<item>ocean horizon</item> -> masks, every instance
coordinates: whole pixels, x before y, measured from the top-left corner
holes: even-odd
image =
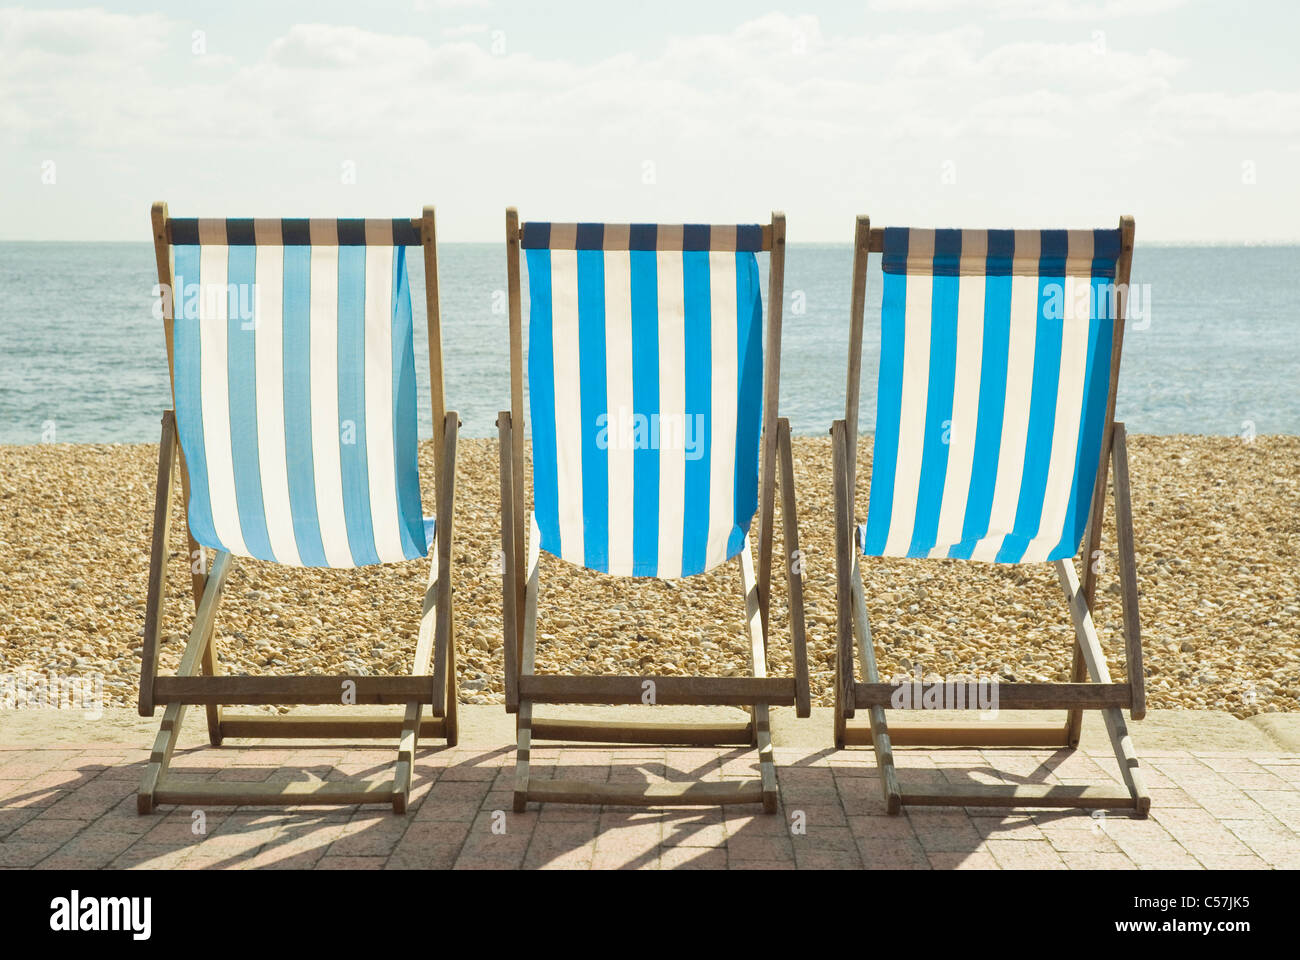
[[[1300,434],[1300,245],[1265,244],[1207,245],[1144,244],[1139,240],[1134,255],[1129,313],[1116,415],[1134,433],[1231,435]],[[170,404],[163,330],[156,314],[154,250],[148,242],[0,241],[0,444],[153,442],[158,438],[160,412]],[[843,414],[852,253],[848,243],[792,243],[787,247],[780,409],[797,435],[821,435]],[[439,243],[439,268],[446,399],[459,412],[465,437],[495,436],[496,412],[509,406],[509,362],[505,289],[505,252],[502,243]],[[879,256],[873,255],[869,271],[863,350],[860,425],[869,434],[874,426],[881,282]],[[421,438],[431,437],[421,256],[408,257],[415,323]],[[767,258],[760,255],[766,313]]]

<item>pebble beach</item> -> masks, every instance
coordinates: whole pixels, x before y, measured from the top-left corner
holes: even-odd
[[[1130,436],[1133,505],[1148,702],[1152,708],[1215,709],[1241,716],[1300,709],[1300,436],[1226,437]],[[106,704],[134,705],[141,650],[156,459],[156,445],[0,445],[0,674],[102,675]],[[1005,566],[956,562],[863,559],[867,598],[882,675],[997,676],[1004,682],[1069,679],[1073,633],[1051,565]],[[410,670],[427,567],[425,561],[350,571],[302,570],[242,559],[232,569],[215,635],[226,673],[400,673]],[[687,581],[626,580],[589,572],[542,555],[538,672],[740,676],[747,670],[739,571],[734,563]],[[500,528],[497,442],[463,438],[459,445],[454,556],[455,612],[462,703],[492,703],[503,699],[501,580],[495,571]],[[794,449],[813,703],[831,703],[835,622],[830,440],[803,436]],[[175,669],[191,613],[179,491],[175,501],[161,668]],[[1107,524],[1095,616],[1114,677],[1126,677],[1113,527]],[[779,578],[773,585],[770,671],[791,673],[786,584]],[[871,443],[859,442],[858,520],[865,519]],[[425,511],[432,514],[432,448],[421,445]]]

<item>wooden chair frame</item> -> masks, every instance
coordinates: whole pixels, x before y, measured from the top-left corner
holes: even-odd
[[[770,705],[794,705],[800,718],[810,714],[802,592],[789,422],[777,416],[785,243],[785,216],[777,212],[763,229],[762,249],[770,253],[768,317],[766,331],[757,576],[748,542],[738,557],[750,644],[750,676],[733,678],[539,675],[535,673],[539,540],[535,520],[525,541],[526,475],[524,465],[524,366],[519,252],[523,232],[515,207],[506,212],[511,368],[511,410],[499,413],[503,555],[504,649],[507,711],[517,713],[517,756],[513,805],[521,813],[529,801],[643,806],[761,803],[766,813],[776,813],[778,797],[769,720]],[[533,739],[585,742],[705,745],[748,745],[758,749],[761,776],[755,781],[664,783],[638,785],[530,778],[530,747]],[[645,681],[654,682],[655,704],[724,705],[746,706],[751,718],[745,722],[698,724],[543,719],[534,716],[534,704],[641,704]],[[778,461],[781,473],[783,532],[795,674],[793,679],[768,677],[767,658],[773,527]]]
[[[845,417],[832,425],[836,534],[837,608],[838,621],[835,693],[835,745],[873,745],[881,773],[880,780],[888,812],[896,815],[904,804],[1013,807],[1022,806],[1133,810],[1139,818],[1148,815],[1150,798],[1121,709],[1128,708],[1132,720],[1141,720],[1146,711],[1125,427],[1114,418],[1135,228],[1131,215],[1120,218],[1121,251],[1116,270],[1117,308],[1113,331],[1110,376],[1102,450],[1091,499],[1082,584],[1073,562],[1058,559],[1054,564],[1076,634],[1071,683],[1020,683],[999,685],[999,709],[1067,709],[1064,725],[925,723],[886,723],[885,711],[898,687],[880,680],[873,646],[854,519],[858,403],[868,255],[883,250],[884,229],[871,227],[868,216],[857,218]],[[893,746],[1077,748],[1084,709],[1100,710],[1126,786],[1125,793],[1099,786],[1043,785],[959,785],[912,787],[900,781],[894,763]],[[1112,463],[1127,673],[1127,682],[1112,682],[1092,620],[1098,566],[1090,561],[1099,550],[1108,476]],[[869,721],[865,728],[848,725],[857,708],[867,710]],[[867,682],[854,681],[854,646]],[[936,684],[921,684],[922,693]],[[925,702],[914,694],[911,703]]]
[[[216,805],[267,804],[317,805],[391,803],[395,813],[404,813],[409,802],[414,758],[419,736],[444,738],[450,747],[458,741],[456,654],[452,617],[452,544],[458,416],[445,408],[434,207],[427,206],[411,226],[419,232],[426,271],[427,325],[435,451],[436,544],[430,549],[430,566],[411,676],[328,676],[222,677],[214,633],[217,611],[233,556],[217,550],[210,568],[186,521],[195,615],[176,675],[158,676],[158,660],[166,584],[172,497],[178,456],[184,510],[189,502],[189,478],[172,408],[163,412],[140,683],[139,715],[153,716],[158,705],[166,706],[137,796],[138,813],[151,813],[158,804]],[[391,779],[255,783],[214,781],[176,776],[168,771],[187,706],[205,706],[210,745],[220,746],[226,737],[329,739],[398,738],[398,754]],[[223,705],[270,705],[345,704],[406,704],[403,717],[348,716],[346,709],[329,716],[233,716],[223,713]],[[171,224],[165,203],[154,203],[151,213],[159,282],[165,292],[172,289]],[[171,311],[164,297],[164,326],[174,408],[175,389]],[[421,716],[427,705],[432,717]]]

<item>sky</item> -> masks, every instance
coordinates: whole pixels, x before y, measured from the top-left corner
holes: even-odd
[[[511,0],[115,3],[93,8],[45,0],[37,7],[0,7],[0,240],[148,240],[148,206],[165,199],[173,216],[417,216],[425,203],[437,206],[440,241],[500,241],[508,204],[525,219],[752,223],[784,209],[790,242],[851,242],[855,215],[868,214],[876,225],[995,227],[1110,226],[1125,212],[1136,216],[1139,242],[1300,242],[1300,5],[1290,0],[884,0],[766,7],[751,0],[534,3]]]

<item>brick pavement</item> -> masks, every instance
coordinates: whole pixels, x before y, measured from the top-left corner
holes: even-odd
[[[512,747],[428,747],[419,753],[411,812],[400,818],[385,807],[211,808],[202,811],[165,806],[149,817],[135,814],[135,791],[147,753],[140,744],[68,743],[44,749],[0,746],[0,868],[373,869],[432,868],[977,869],[1300,868],[1300,754],[1157,751],[1141,754],[1153,800],[1150,819],[1072,811],[915,808],[895,817],[885,815],[871,751],[777,747],[782,804],[777,816],[765,816],[756,808],[596,808],[552,803],[519,815],[511,812]],[[753,776],[756,764],[746,749],[535,746],[533,775],[647,782],[667,778]],[[173,771],[225,781],[384,776],[395,754],[385,746],[354,749],[251,745],[177,750]],[[898,753],[903,776],[953,782],[1118,783],[1118,769],[1108,751],[935,751]]]

